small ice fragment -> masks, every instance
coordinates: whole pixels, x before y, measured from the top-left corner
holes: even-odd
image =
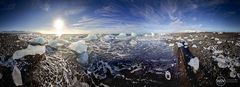
[[[237,74],[237,72],[235,71],[231,71],[230,73],[230,77],[235,78]]]
[[[184,42],[184,45],[188,45],[188,43],[186,42]]]
[[[136,33],[132,32],[131,35],[132,37],[136,37],[138,35]]]
[[[192,58],[188,64],[189,66],[193,67],[194,71],[197,71],[199,68],[199,59],[197,57],[193,57],[195,58]]]
[[[178,47],[182,47],[184,45],[181,43],[177,42]]]
[[[217,41],[217,44],[221,44],[223,42],[221,41]]]
[[[218,34],[223,34],[223,32],[218,32]]]
[[[170,43],[169,46],[174,46],[174,44],[172,43]]]
[[[152,31],[151,34],[152,37],[155,36],[155,35]]]
[[[14,66],[13,72],[12,73],[12,77],[14,82],[16,86],[20,86],[23,85],[22,80],[21,73],[17,66]]]
[[[212,53],[215,54],[219,54],[224,52],[221,50],[216,50]]]
[[[171,73],[169,71],[165,71],[165,77],[167,80],[171,80]]]
[[[191,42],[195,39],[187,39],[187,41]]]
[[[227,68],[228,67],[227,60],[222,58],[214,58],[214,60],[218,62],[218,67],[221,68]]]
[[[197,48],[197,47],[194,43],[192,46],[193,48]]]
[[[209,36],[205,35],[204,34],[204,38],[207,38]]]
[[[239,46],[240,46],[240,43],[237,43],[234,45]]]
[[[219,38],[215,38],[215,40],[221,40]]]
[[[137,41],[133,40],[132,39],[129,43],[133,46],[135,46],[137,43]]]
[[[181,40],[183,38],[179,37],[177,38],[175,39],[177,40]]]

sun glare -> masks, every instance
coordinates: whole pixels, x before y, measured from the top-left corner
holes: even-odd
[[[56,32],[57,36],[61,36],[63,32],[64,25],[64,21],[62,19],[58,19],[54,21],[54,25],[53,25],[56,30]]]

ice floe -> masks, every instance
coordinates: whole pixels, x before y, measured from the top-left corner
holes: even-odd
[[[12,78],[16,86],[20,86],[23,85],[21,74],[21,73],[17,66],[14,66],[12,74]]]
[[[14,59],[19,59],[27,55],[33,55],[40,54],[40,55],[44,53],[45,53],[45,51],[46,47],[44,46],[37,46],[27,45],[29,46],[25,49],[19,50],[14,53],[12,57]]]

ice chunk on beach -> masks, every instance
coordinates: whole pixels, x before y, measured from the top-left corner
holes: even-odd
[[[88,62],[88,53],[87,52],[83,52],[77,60],[79,62],[82,64],[87,64]]]
[[[94,34],[88,34],[88,36],[84,38],[85,41],[89,41],[96,40],[99,38]]]
[[[177,42],[177,46],[180,47],[185,46],[181,43]]]
[[[237,76],[237,72],[236,71],[232,71],[228,74],[230,74],[230,77],[235,78]]]
[[[117,40],[121,40],[122,41],[131,39],[131,37],[127,37],[127,34],[125,33],[121,33],[117,36],[116,37]]]
[[[216,41],[221,40],[219,38],[215,38]]]
[[[19,50],[14,53],[12,58],[15,59],[19,59],[27,55],[34,55],[38,54],[43,55],[41,54],[45,53],[45,51],[46,47],[44,46],[37,46],[27,45],[29,46],[25,49]]]
[[[223,42],[221,41],[217,41],[217,44],[221,44]]]
[[[194,43],[192,46],[193,48],[197,48],[197,47]]]
[[[224,52],[221,50],[216,50],[212,53],[215,54],[220,54]]]
[[[174,46],[174,43],[170,43],[169,46]]]
[[[84,40],[79,40],[81,41],[74,42],[70,44],[68,48],[74,51],[75,51],[80,54],[87,51],[87,45],[86,45]]]
[[[218,62],[218,67],[221,68],[227,68],[228,67],[227,60],[223,58],[218,58],[220,57],[213,59]]]
[[[133,32],[131,34],[132,37],[137,37],[137,34]]]
[[[46,43],[47,41],[45,38],[41,37],[36,37],[38,38],[34,38],[30,40],[31,43],[36,44],[41,44],[42,45]]]
[[[183,40],[181,39],[183,38],[180,37],[176,38],[176,40]]]
[[[137,41],[136,40],[132,40],[128,43],[132,44],[130,45],[133,46],[137,45]]]
[[[193,67],[194,71],[194,72],[198,70],[199,68],[199,60],[196,56],[195,58],[192,58],[188,64],[189,66]]]
[[[64,45],[70,43],[68,41],[60,39],[57,39],[49,41],[48,45],[54,48],[60,47]]]
[[[21,74],[21,73],[17,66],[14,66],[12,74],[12,78],[16,86],[20,86],[23,85]]]
[[[218,34],[223,34],[223,32],[218,32]]]
[[[115,37],[112,35],[105,35],[102,39],[101,37],[101,41],[103,41],[107,42],[113,40]]]
[[[151,34],[152,37],[155,36],[155,35],[152,31]]]

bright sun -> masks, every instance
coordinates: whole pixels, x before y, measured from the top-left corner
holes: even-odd
[[[64,25],[64,21],[60,19],[58,19],[54,21],[54,25],[53,25],[56,30],[56,32],[57,36],[61,36],[63,32]]]

